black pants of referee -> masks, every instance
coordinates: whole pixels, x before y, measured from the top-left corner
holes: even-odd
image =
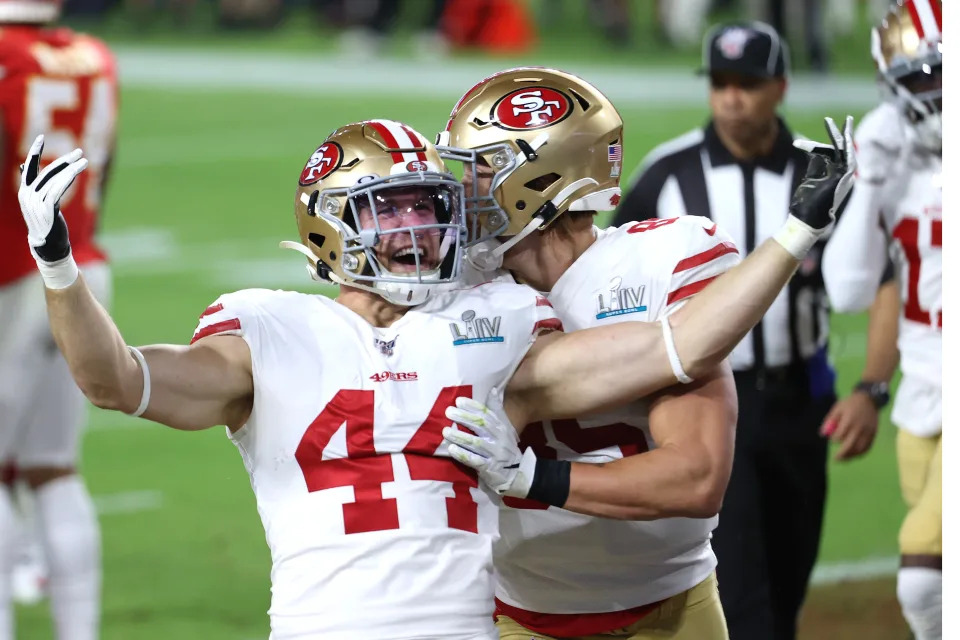
[[[793,640],[808,581],[818,553],[825,502],[827,441],[818,434],[822,422],[836,398],[831,396],[812,399],[804,372],[783,369],[779,375],[771,371],[761,376],[752,372],[736,372],[735,377],[739,400],[739,417],[732,474],[712,542],[718,561],[719,593],[732,640]]]

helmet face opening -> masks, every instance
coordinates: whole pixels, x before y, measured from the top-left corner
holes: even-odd
[[[502,235],[509,227],[509,216],[495,195],[496,190],[510,175],[518,165],[517,156],[509,144],[501,143],[473,149],[466,149],[438,146],[438,151],[444,160],[462,163],[465,195],[464,213],[466,230],[466,245],[470,246]]]
[[[347,190],[346,196],[350,211],[343,217],[350,229],[344,236],[344,273],[359,281],[448,282],[459,276],[458,264],[464,237],[462,186],[448,175],[421,173],[418,179],[390,178],[374,180]],[[366,257],[366,261],[359,260],[359,252]]]
[[[910,93],[914,99],[926,108],[921,112],[907,104],[907,115],[911,122],[918,122],[929,114],[942,112],[942,63],[931,65],[923,62],[920,68],[912,71],[908,70],[904,73],[895,77],[895,81]]]

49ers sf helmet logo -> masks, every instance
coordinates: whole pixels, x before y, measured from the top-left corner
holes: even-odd
[[[316,149],[306,164],[301,174],[299,182],[301,186],[308,186],[321,180],[341,166],[343,158],[342,148],[336,142],[327,142]]]
[[[498,100],[491,111],[491,119],[501,127],[514,130],[527,130],[541,128],[558,122],[566,118],[572,111],[573,100],[559,91],[545,87],[526,87],[507,94]]]

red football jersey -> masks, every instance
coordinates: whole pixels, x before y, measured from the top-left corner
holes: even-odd
[[[0,27],[0,115],[2,150],[0,185],[0,286],[25,276],[36,268],[27,243],[26,226],[21,216],[17,194],[20,182],[19,166],[24,160],[33,140],[41,133],[45,134],[44,165],[78,147],[84,150],[90,164],[61,199],[61,209],[67,221],[74,255],[79,264],[104,259],[104,255],[94,242],[105,170],[113,150],[118,96],[116,62],[106,45],[97,39],[65,29],[49,29],[30,26]]]

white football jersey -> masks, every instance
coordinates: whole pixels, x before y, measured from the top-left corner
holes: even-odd
[[[858,152],[858,177],[851,199],[837,224],[824,256],[824,275],[832,305],[843,311],[864,311],[873,301],[888,250],[895,264],[902,302],[898,343],[903,380],[899,388],[892,415],[895,424],[919,436],[933,436],[941,431],[942,345],[942,165],[940,156],[914,146],[905,119],[893,104],[883,103],[865,115],[856,133]]]
[[[942,388],[942,162],[940,157],[920,150],[902,157],[898,175],[885,183],[881,198],[881,217],[890,239],[890,250],[897,268],[897,277],[901,295],[901,314],[898,341],[901,369],[904,377],[938,389]],[[940,432],[942,417],[939,400],[934,408],[927,403],[915,410],[904,410],[913,400],[907,392],[908,388],[901,387],[896,400],[895,415],[910,417],[896,421],[899,426],[921,436],[930,436]]]
[[[453,638],[494,638],[492,546],[498,531],[498,499],[478,482],[476,473],[449,459],[440,431],[450,424],[443,411],[461,395],[501,408],[504,388],[539,331],[561,327],[550,306],[528,287],[510,283],[493,283],[447,293],[409,311],[389,328],[377,329],[347,308],[322,296],[280,291],[247,290],[222,296],[203,315],[193,339],[225,333],[244,337],[252,354],[255,396],[250,420],[231,436],[247,467],[272,557],[272,640],[320,638],[335,640]]]
[[[673,518],[639,523],[591,517],[528,501],[507,498],[500,516],[501,536],[495,548],[498,599],[509,606],[536,613],[610,613],[656,602],[692,587],[707,578],[717,564],[709,540],[718,519]],[[597,239],[562,276],[548,296],[568,332],[623,321],[653,321],[673,311],[720,274],[739,262],[739,254],[729,237],[705,217],[689,216],[652,220],[596,231]],[[540,456],[601,464],[657,447],[649,431],[647,403],[638,401],[620,409],[588,419],[550,421],[526,426],[521,444],[533,447]]]

